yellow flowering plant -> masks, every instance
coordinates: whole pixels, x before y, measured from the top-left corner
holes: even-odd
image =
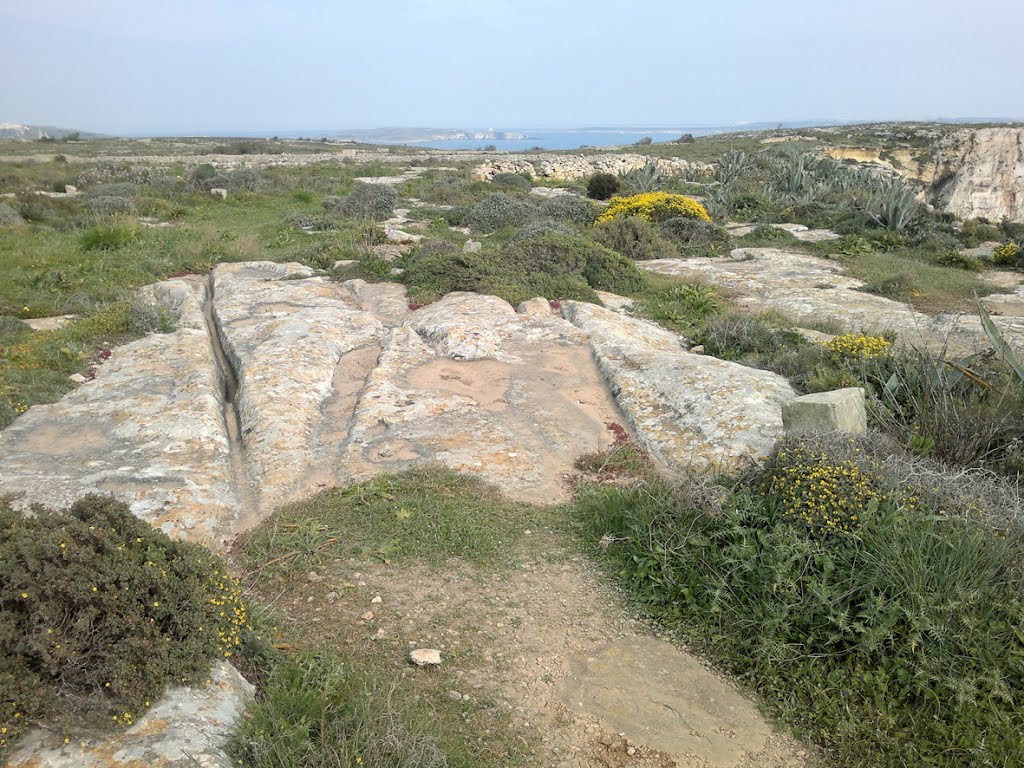
[[[650,221],[662,221],[679,217],[698,218],[709,222],[713,220],[702,205],[691,198],[681,195],[662,192],[649,192],[625,197],[612,197],[607,209],[597,218],[595,224],[607,222],[622,216],[634,216]]]
[[[825,350],[834,356],[846,361],[867,359],[880,357],[889,354],[893,344],[884,337],[850,333],[837,336],[821,344]]]

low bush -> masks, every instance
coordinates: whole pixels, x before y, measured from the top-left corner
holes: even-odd
[[[544,218],[531,220],[516,229],[511,239],[512,242],[532,239],[549,234],[557,234],[572,237],[579,235],[579,230],[567,222]]]
[[[878,464],[861,440],[844,437],[812,443],[784,442],[762,467],[718,488],[719,505],[711,513],[685,479],[679,489],[651,476],[641,483],[581,487],[577,507],[591,543],[601,541],[604,555],[639,604],[677,636],[760,693],[767,709],[828,749],[833,762],[853,768],[1014,766],[1022,751],[1020,717],[1024,707],[1024,614],[1020,526],[993,525],[992,518],[967,507],[937,507],[912,485],[924,471],[909,457],[897,465]],[[971,483],[970,476],[958,475],[948,485]]]
[[[389,185],[379,184],[359,184],[346,197],[335,200],[329,197],[324,202],[325,208],[347,218],[367,219],[379,221],[390,217],[398,200],[398,192]],[[332,201],[330,207],[327,201]]]
[[[729,244],[729,234],[723,227],[700,218],[690,217],[674,217],[659,223],[663,235],[674,243],[688,255],[716,255],[726,251]]]
[[[102,217],[122,214],[133,215],[137,214],[137,209],[134,202],[129,198],[117,196],[96,196],[89,199],[84,203],[86,210],[93,215]]]
[[[531,179],[527,176],[519,174],[507,173],[498,173],[491,180],[491,184],[496,188],[505,193],[513,195],[521,196],[529,194],[533,186]]]
[[[139,235],[139,226],[134,220],[126,218],[113,218],[110,220],[96,224],[83,232],[80,239],[82,247],[87,250],[113,250],[121,248],[135,240]]]
[[[581,227],[591,226],[599,213],[595,205],[587,200],[576,195],[567,194],[550,198],[541,203],[539,207],[541,215],[557,221],[566,222]]]
[[[258,171],[252,168],[240,168],[226,174],[227,182],[226,188],[233,192],[242,192],[259,193],[263,192],[268,188],[269,184],[268,180],[261,175]]]
[[[485,232],[491,232],[510,226],[521,226],[538,215],[538,210],[534,206],[510,197],[502,193],[497,193],[489,196],[472,207],[467,214],[465,222],[473,229]]]
[[[617,197],[612,199],[607,209],[597,219],[598,224],[622,216],[634,216],[651,221],[659,222],[678,217],[689,217],[700,218],[710,222],[711,218],[701,204],[685,196],[659,192],[652,192],[625,197]]]
[[[696,283],[680,283],[675,281],[658,284],[655,278],[648,278],[650,282],[637,306],[639,314],[683,335],[691,340],[702,335],[708,324],[722,309],[722,301],[713,288]]]
[[[68,720],[83,718],[129,727],[168,684],[204,680],[214,659],[233,656],[248,625],[239,585],[229,576],[223,563],[200,547],[176,541],[132,515],[127,506],[108,497],[91,496],[61,512],[39,509],[27,517],[0,505],[0,727],[0,755],[28,725],[41,720]]]
[[[596,240],[611,249],[631,259],[640,260],[675,258],[679,257],[679,251],[672,242],[665,238],[657,224],[634,216],[624,216],[607,221],[594,228],[593,233]]]
[[[993,250],[992,263],[998,266],[1009,267],[1017,267],[1024,266],[1024,254],[1021,249],[1016,243],[1011,242],[1000,245]]]
[[[392,768],[447,768],[450,764],[446,750],[433,733],[428,720],[422,717],[410,723],[410,717],[399,715],[393,703],[393,690],[379,679],[359,670],[352,664],[332,652],[299,654],[273,664],[258,702],[250,706],[242,724],[227,748],[237,763],[252,768],[323,768],[327,766],[376,766]]]
[[[581,276],[591,288],[622,294],[634,293],[644,286],[644,276],[633,263],[619,254],[599,244],[580,236],[571,237],[555,234],[549,234],[532,239],[516,242],[504,250],[501,257],[503,263],[516,272],[523,274],[532,280],[544,275],[550,277],[564,277]],[[554,298],[574,298],[567,295],[549,295],[542,291],[531,294]]]
[[[619,178],[613,174],[600,172],[589,177],[587,184],[587,196],[592,199],[599,200],[608,200],[620,191],[621,185]]]
[[[16,209],[6,203],[0,203],[0,226],[12,226],[23,223],[25,221]]]
[[[58,230],[67,230],[79,227],[85,218],[81,207],[75,202],[66,198],[55,198],[33,193],[20,193],[17,198],[19,215],[26,221],[46,225]]]

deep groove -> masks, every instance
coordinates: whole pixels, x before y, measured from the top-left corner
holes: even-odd
[[[212,273],[208,278],[206,286],[207,292],[206,300],[203,304],[203,312],[220,384],[223,403],[222,413],[226,432],[229,439],[229,447],[235,487],[241,507],[238,523],[243,529],[254,521],[256,511],[244,457],[244,445],[241,421],[235,402],[239,386],[239,381],[237,372],[224,348],[221,330],[214,308],[214,282]]]

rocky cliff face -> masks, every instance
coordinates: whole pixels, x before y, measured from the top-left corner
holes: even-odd
[[[936,169],[929,197],[937,207],[955,214],[963,219],[982,218],[997,222],[1005,218],[1014,221],[1024,221],[1024,127],[1006,127],[967,129],[953,133],[941,140],[933,151],[936,161]]]

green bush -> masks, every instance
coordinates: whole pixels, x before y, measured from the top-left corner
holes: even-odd
[[[533,186],[531,179],[524,175],[509,173],[499,173],[494,176],[491,181],[492,185],[501,191],[509,194],[521,196],[529,193]]]
[[[992,260],[993,264],[1006,267],[1007,266],[1012,267],[1024,265],[1024,254],[1017,243],[1012,242],[1001,245],[994,249]]]
[[[7,747],[33,721],[84,717],[129,726],[168,684],[204,680],[214,659],[233,656],[248,623],[239,585],[228,574],[223,563],[198,546],[175,541],[132,515],[127,506],[108,497],[90,496],[72,505],[66,512],[37,509],[29,517],[0,505],[0,724],[3,730],[0,746]]]
[[[323,768],[327,766],[378,766],[382,768],[448,768],[448,756],[423,722],[416,722],[410,727],[394,710],[391,691],[372,676],[360,672],[344,660],[328,654],[301,654],[278,662],[272,667],[259,702],[249,707],[240,729],[228,746],[228,751],[239,764],[255,768]]]
[[[671,258],[678,258],[680,254],[674,244],[663,236],[658,225],[635,216],[625,216],[614,218],[595,227],[592,234],[598,242],[628,258],[635,260],[645,260]]]
[[[530,240],[519,241],[509,246],[502,254],[502,261],[513,270],[530,277],[542,275],[553,276],[580,276],[594,289],[629,295],[644,287],[644,276],[632,262],[612,250],[581,236],[572,237],[555,234],[549,234]],[[537,294],[551,298],[573,298],[570,296],[549,296],[542,292]]]
[[[0,203],[0,226],[11,226],[23,223],[24,220],[15,208],[6,203]]]
[[[73,229],[79,226],[83,219],[82,209],[78,204],[68,198],[54,198],[38,194],[28,193],[22,193],[17,196],[19,214],[25,221],[47,225],[59,230]]]
[[[570,223],[582,227],[591,226],[598,215],[598,211],[595,205],[587,200],[576,195],[567,194],[550,198],[541,203],[539,207],[541,215],[557,221]]]
[[[534,206],[517,200],[501,193],[491,195],[475,205],[470,209],[465,221],[473,229],[485,232],[492,232],[505,227],[522,225],[538,215],[538,211]]]
[[[133,201],[129,198],[117,196],[96,196],[86,200],[84,204],[86,209],[94,216],[111,216],[121,214],[133,215],[137,214],[137,209]]]
[[[608,200],[620,191],[621,185],[619,178],[613,174],[598,172],[589,177],[587,184],[587,196],[592,199],[601,200]]]
[[[139,234],[138,224],[131,219],[115,218],[108,221],[94,225],[82,233],[80,241],[83,248],[87,250],[113,250],[121,248],[135,240]]]
[[[804,473],[797,506],[771,488],[771,476],[794,466],[791,443],[780,447],[759,476],[718,489],[722,507],[710,515],[689,491],[652,478],[642,485],[583,488],[577,504],[592,541],[603,540],[611,563],[637,601],[681,639],[757,690],[768,709],[826,747],[838,765],[880,768],[914,765],[950,768],[1017,765],[1024,746],[1020,725],[1024,704],[1024,601],[1019,567],[1020,527],[997,533],[989,521],[963,509],[940,514],[906,496],[894,499],[879,491],[882,479],[818,452],[803,465],[829,468],[825,474]],[[838,510],[847,517],[857,514],[858,531],[826,535],[796,512],[815,500],[827,508],[832,493],[847,494],[849,483],[872,488],[862,507]]]
[[[712,255],[723,252],[729,247],[729,233],[722,227],[718,225],[697,217],[675,217],[662,222],[659,225],[664,236],[675,244],[687,254],[708,254]]]
[[[324,201],[324,206],[342,216],[350,218],[367,219],[380,221],[391,216],[398,199],[398,192],[389,185],[379,184],[359,184],[345,197],[338,200],[333,206],[328,206],[328,199]]]

